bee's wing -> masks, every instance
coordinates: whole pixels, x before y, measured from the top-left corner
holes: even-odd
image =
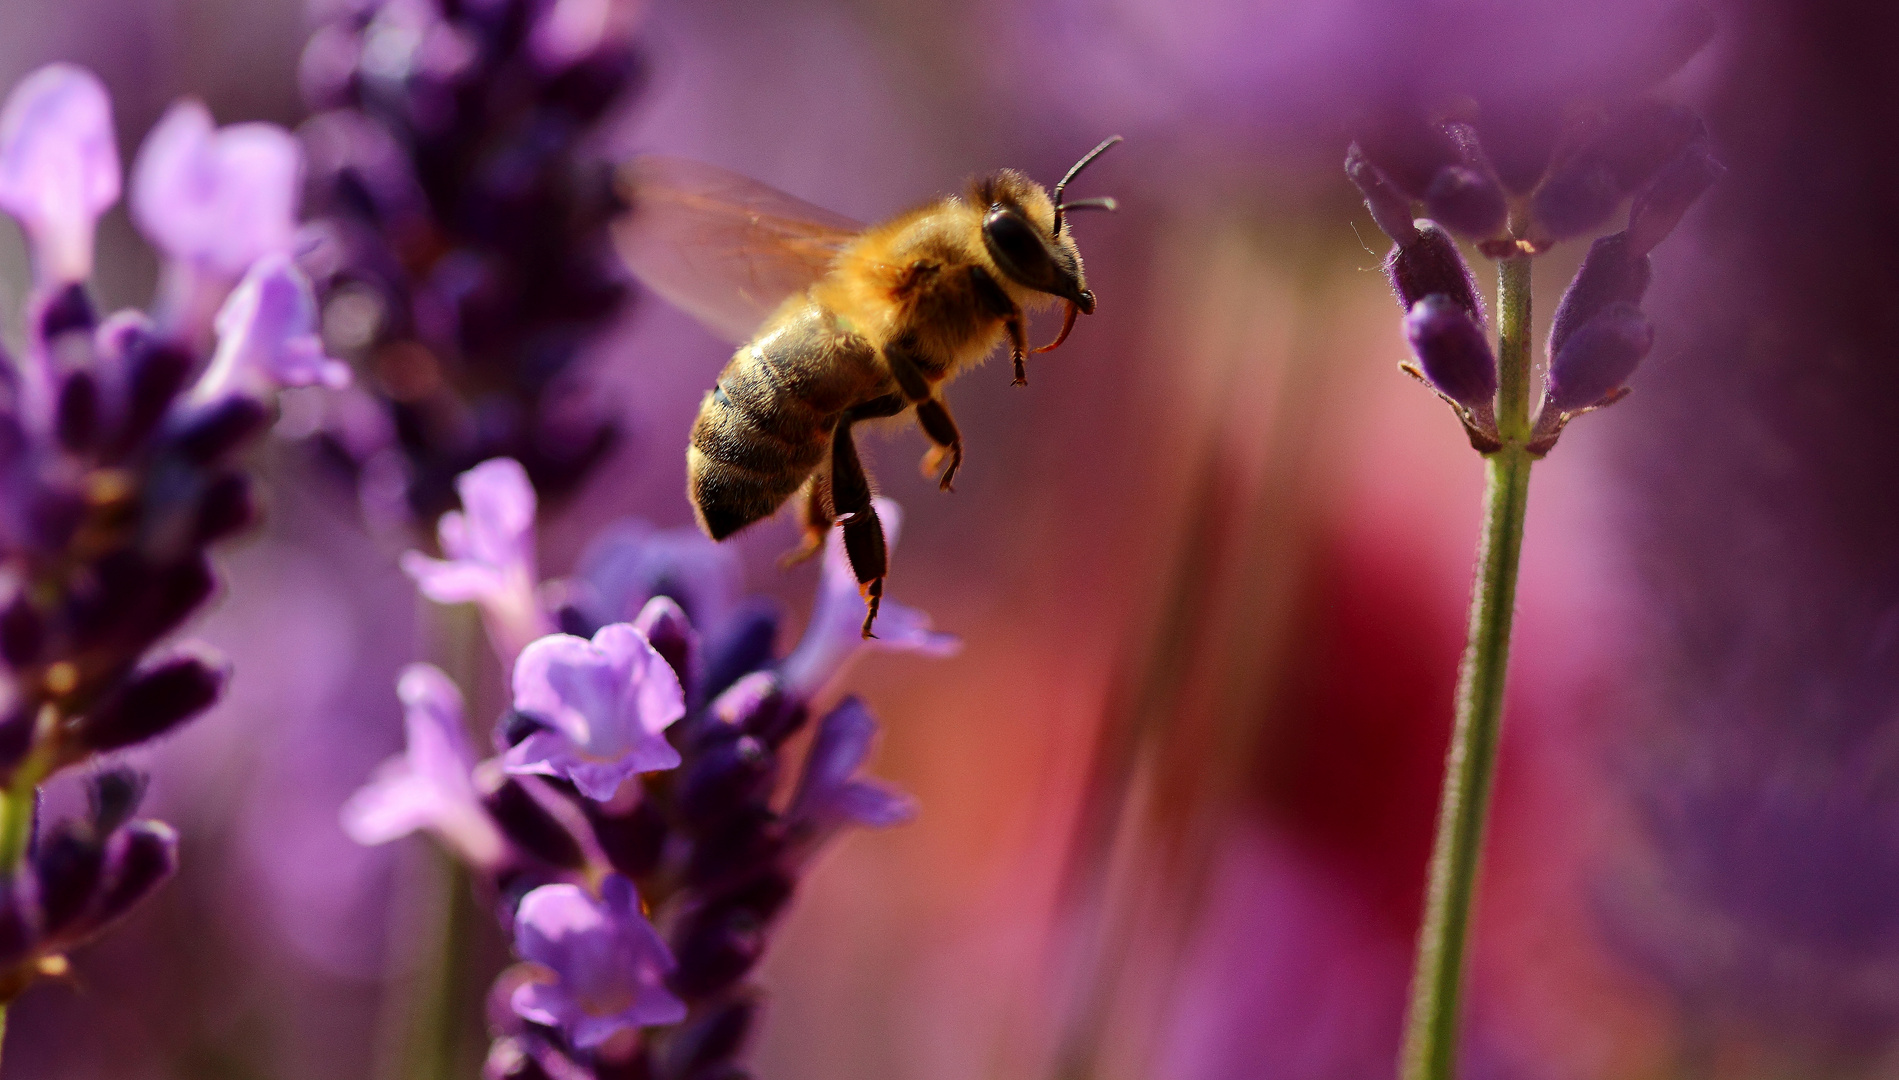
[[[644,284],[734,344],[745,342],[783,301],[820,278],[836,254],[864,229],[863,225],[724,169],[680,158],[645,156],[622,165],[618,182],[634,208],[615,227],[615,242],[624,261]]]

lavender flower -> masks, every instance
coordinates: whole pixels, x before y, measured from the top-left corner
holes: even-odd
[[[33,244],[37,284],[28,301],[25,352],[0,368],[0,713],[0,769],[7,781],[0,824],[0,1005],[24,990],[36,972],[58,969],[58,954],[105,929],[169,876],[176,862],[176,835],[162,823],[130,821],[143,785],[108,772],[95,778],[93,816],[44,828],[32,819],[36,785],[55,772],[164,735],[214,704],[228,677],[225,662],[198,648],[154,649],[199,608],[215,589],[207,547],[247,526],[254,515],[249,479],[231,460],[265,426],[276,387],[338,376],[315,348],[309,288],[282,260],[258,264],[227,302],[219,290],[208,301],[224,301],[216,355],[208,358],[179,326],[159,327],[138,311],[99,320],[84,286],[96,220],[121,191],[109,103],[96,77],[70,65],[51,65],[27,77],[0,108],[0,207],[17,216]],[[160,186],[147,189],[141,214],[151,225],[168,226],[174,209],[206,230],[252,227],[256,219],[183,204]],[[288,199],[295,169],[274,179],[284,190],[252,192],[258,199]]]
[[[480,461],[503,455],[519,461],[544,497],[570,491],[614,442],[612,423],[580,392],[575,362],[621,310],[630,293],[605,235],[609,222],[624,209],[610,182],[611,164],[597,156],[600,128],[639,83],[640,65],[631,43],[635,6],[619,0],[493,0],[478,4],[428,0],[369,0],[339,7],[306,48],[302,71],[306,99],[320,112],[303,130],[312,158],[312,200],[319,245],[308,258],[338,335],[332,344],[369,376],[365,385],[389,417],[394,444],[368,448],[338,431],[329,439],[339,458],[360,470],[393,454],[409,507],[425,521],[451,504],[453,477]]]
[[[544,981],[529,981],[512,992],[511,1008],[522,1018],[567,1032],[577,1050],[593,1050],[619,1032],[652,1025],[673,1024],[685,1018],[686,1006],[665,987],[665,979],[675,966],[670,952],[641,912],[639,900],[631,881],[612,873],[602,882],[598,901],[575,884],[545,885],[525,895],[515,914],[515,950],[525,960],[542,968]]]
[[[438,539],[446,560],[433,559],[416,552],[405,553],[401,564],[425,596],[439,603],[473,602],[479,604],[492,641],[504,662],[511,664],[528,642],[554,629],[535,594],[537,572],[533,532],[537,497],[524,469],[512,459],[498,459],[481,464],[460,477],[456,485],[464,509],[443,514],[438,525]]]
[[[626,623],[602,627],[590,641],[560,633],[530,643],[515,663],[513,675],[514,707],[520,714],[546,724],[513,747],[503,759],[509,773],[559,776],[574,784],[588,799],[610,801],[625,780],[639,773],[676,767],[681,757],[661,734],[685,713],[684,698],[679,679],[642,633]]]
[[[733,600],[737,566],[706,538],[628,523],[610,528],[582,558],[584,578],[533,588],[531,492],[514,463],[490,462],[462,477],[466,522],[446,532],[463,564],[410,559],[419,584],[517,575],[522,602],[564,597],[558,621],[576,633],[544,635],[526,644],[512,664],[514,703],[496,725],[497,758],[472,763],[453,735],[456,697],[430,668],[410,669],[410,749],[353,799],[344,819],[357,839],[375,843],[419,826],[442,833],[481,872],[524,961],[497,982],[496,1038],[485,1075],[600,1080],[646,1069],[674,1077],[725,1075],[756,1017],[758,993],[745,982],[813,857],[847,825],[883,827],[909,820],[916,808],[910,797],[858,775],[876,739],[876,725],[864,703],[851,697],[823,715],[789,800],[775,796],[786,742],[808,721],[812,702],[862,647],[863,600],[835,536],[826,558],[811,622],[791,657],[774,657],[776,616],[755,602]],[[882,648],[946,655],[956,639],[929,631],[927,616],[887,601]],[[472,858],[463,831],[501,840],[500,858]],[[899,508],[886,502],[878,507],[894,540]],[[482,483],[502,478],[502,498],[481,495]]]

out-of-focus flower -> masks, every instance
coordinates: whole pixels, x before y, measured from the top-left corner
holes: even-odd
[[[621,1031],[652,1025],[677,1023],[687,1015],[685,1005],[665,987],[665,979],[675,964],[663,941],[643,915],[633,884],[615,873],[603,880],[598,901],[574,884],[545,885],[525,895],[515,914],[515,946],[520,957],[542,969],[543,978],[523,984],[513,992],[511,1003],[516,1013],[529,1021],[561,1029],[577,1048],[591,1051]]]
[[[219,342],[210,364],[191,396],[198,402],[208,402],[230,393],[254,393],[267,389],[321,385],[339,389],[350,384],[349,367],[328,357],[316,332],[317,309],[309,281],[288,257],[277,253],[257,260],[225,301],[214,320]]]
[[[183,334],[191,334],[231,287],[260,258],[289,252],[295,235],[303,158],[296,139],[277,125],[250,122],[217,129],[206,106],[189,98],[172,106],[145,140],[134,163],[129,203],[134,221],[165,258],[161,322]]]
[[[818,596],[801,642],[781,667],[786,691],[794,697],[809,699],[816,696],[844,672],[861,650],[912,652],[934,657],[951,656],[961,648],[957,637],[933,631],[928,615],[885,599],[879,611],[875,637],[865,640],[861,630],[867,607],[844,545],[841,531],[833,531],[826,541]],[[902,511],[893,501],[879,499],[873,504],[883,524],[887,546],[894,549],[901,529]]]
[[[787,818],[799,826],[822,832],[849,823],[878,829],[904,823],[915,817],[917,810],[915,799],[882,783],[858,778],[856,773],[869,755],[878,728],[861,699],[850,697],[841,702],[820,723],[807,754],[800,780],[787,812]]]
[[[102,83],[89,71],[66,63],[40,68],[17,85],[0,114],[0,208],[18,219],[33,243],[37,278],[43,287],[82,281],[91,275],[95,221],[120,197],[121,178],[109,98]]]
[[[444,673],[429,664],[412,664],[402,672],[396,692],[403,705],[407,744],[404,754],[385,763],[372,781],[349,800],[342,809],[343,827],[352,840],[368,846],[385,843],[422,828],[432,831],[473,865],[491,870],[502,863],[506,842],[484,808],[471,776],[475,761],[466,743],[462,695]]]
[[[464,509],[443,514],[438,525],[438,539],[446,560],[433,559],[418,552],[405,553],[401,565],[424,595],[440,604],[474,602],[480,605],[491,639],[506,664],[511,664],[530,641],[554,629],[538,598],[534,532],[537,498],[526,472],[517,462],[505,458],[488,461],[461,475],[456,485]]]
[[[530,734],[507,753],[504,765],[510,773],[556,775],[573,783],[584,795],[598,801],[610,801],[625,780],[639,773],[676,767],[681,758],[662,733],[685,713],[684,694],[678,677],[645,636],[628,624],[618,623],[601,628],[590,640],[563,634],[539,638],[522,651],[513,671],[514,709],[549,726]]]

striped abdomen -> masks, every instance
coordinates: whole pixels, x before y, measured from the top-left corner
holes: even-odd
[[[718,384],[705,398],[693,429],[688,457],[689,492],[705,532],[720,540],[775,511],[828,456],[833,431],[845,408],[886,391],[887,378],[871,346],[862,337],[840,330],[829,313],[813,303],[783,318],[760,337],[740,348],[722,371]]]

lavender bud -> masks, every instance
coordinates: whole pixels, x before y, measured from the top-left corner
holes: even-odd
[[[1593,242],[1579,269],[1560,300],[1553,318],[1547,353],[1552,357],[1559,353],[1574,332],[1613,303],[1639,304],[1652,277],[1647,255],[1632,252],[1627,232],[1602,237]]]
[[[1429,381],[1443,394],[1468,407],[1476,408],[1493,403],[1497,388],[1496,362],[1484,330],[1454,300],[1439,293],[1425,297],[1412,307],[1405,320],[1406,335]]]
[[[776,606],[764,598],[751,598],[729,616],[707,650],[705,692],[707,701],[715,698],[745,674],[767,666],[773,659],[779,617]]]
[[[535,732],[549,729],[548,725],[534,715],[510,708],[498,718],[494,736],[499,748],[506,748],[517,745]]]
[[[1693,142],[1660,171],[1635,198],[1631,207],[1628,232],[1630,249],[1645,255],[1672,231],[1689,208],[1726,170],[1712,155],[1705,143]]]
[[[76,282],[67,285],[58,292],[47,298],[38,308],[37,324],[41,341],[48,341],[68,333],[81,332],[90,333],[96,324],[96,312],[82,284]]]
[[[128,620],[123,628],[127,634],[145,643],[154,641],[177,627],[210,596],[217,584],[208,561],[201,553],[185,561],[154,574],[160,579],[146,607],[137,620]]]
[[[1401,245],[1414,241],[1419,233],[1413,223],[1411,200],[1397,189],[1365,156],[1361,148],[1355,142],[1349,149],[1344,165],[1347,175],[1359,189],[1376,224],[1389,237]]]
[[[241,473],[229,472],[213,480],[200,497],[193,539],[195,544],[203,546],[241,531],[253,523],[257,514],[248,478]]]
[[[1595,405],[1624,385],[1653,345],[1653,328],[1635,305],[1625,302],[1611,304],[1573,333],[1551,362],[1545,393],[1545,409],[1569,412]]]
[[[583,799],[580,804],[593,828],[596,841],[615,870],[632,880],[642,879],[658,865],[669,832],[664,815],[652,801],[643,799],[624,815],[607,814],[598,803]]]
[[[633,624],[674,671],[683,686],[692,687],[697,681],[693,669],[696,663],[697,637],[682,608],[669,597],[655,596],[643,608]]]
[[[113,456],[123,456],[147,437],[165,415],[193,367],[192,357],[172,346],[152,346],[138,349],[131,353],[125,421],[121,424]]]
[[[670,981],[675,992],[686,998],[705,997],[728,988],[744,977],[762,956],[766,943],[766,924],[769,917],[744,904],[721,902],[701,909],[688,918],[677,938],[676,955],[677,966]]]
[[[221,661],[210,662],[197,656],[182,656],[153,666],[133,677],[125,687],[83,720],[82,739],[91,750],[102,752],[146,741],[174,728],[210,707],[218,699],[228,676],[228,667]]]
[[[1356,140],[1366,158],[1373,164],[1403,193],[1412,198],[1422,198],[1441,168],[1461,163],[1462,155],[1454,140],[1440,127],[1412,113],[1390,112],[1363,126]]]
[[[699,836],[692,848],[684,879],[692,887],[707,891],[729,887],[735,882],[748,882],[764,867],[771,865],[784,852],[784,834],[776,816],[761,802],[754,802],[729,815],[711,831]]]
[[[99,772],[89,779],[87,786],[90,825],[95,836],[109,836],[130,820],[142,801],[149,779],[147,775],[131,768],[118,767]]]
[[[1419,236],[1413,243],[1395,248],[1387,258],[1386,267],[1390,281],[1402,307],[1407,311],[1426,296],[1440,294],[1450,298],[1482,326],[1485,317],[1474,277],[1451,236],[1434,222],[1421,220],[1417,223]]]
[[[102,927],[120,918],[148,896],[177,870],[177,833],[163,822],[146,820],[133,823],[118,831],[109,846],[103,894],[94,918],[95,926]]]
[[[17,668],[29,665],[39,658],[46,641],[46,622],[39,609],[24,596],[16,596],[0,614],[0,658]]]
[[[553,866],[578,870],[586,865],[586,856],[572,834],[518,782],[508,778],[493,791],[482,795],[482,804],[511,842],[536,858]]]
[[[100,397],[97,381],[88,371],[74,371],[67,376],[60,390],[56,407],[55,431],[60,444],[69,451],[79,454],[91,448],[98,433]]]
[[[90,904],[101,881],[104,865],[104,849],[88,832],[70,822],[63,822],[36,845],[33,863],[39,887],[38,895],[43,930],[50,935],[56,933],[76,922]]]
[[[1475,239],[1492,237],[1503,228],[1507,217],[1506,195],[1495,179],[1473,168],[1455,165],[1440,169],[1423,197],[1430,217],[1456,232]]]
[[[759,1001],[751,994],[739,994],[693,1018],[676,1032],[667,1044],[665,1075],[681,1077],[697,1077],[728,1062],[740,1052],[759,1011]]]
[[[268,411],[262,403],[243,395],[233,395],[198,410],[183,421],[172,436],[173,443],[186,459],[197,464],[207,464],[222,458],[262,429],[269,420]]]
[[[759,739],[726,729],[707,746],[703,747],[687,767],[681,782],[679,800],[681,811],[689,822],[700,827],[715,824],[760,798],[769,787],[774,770],[774,757]]]

